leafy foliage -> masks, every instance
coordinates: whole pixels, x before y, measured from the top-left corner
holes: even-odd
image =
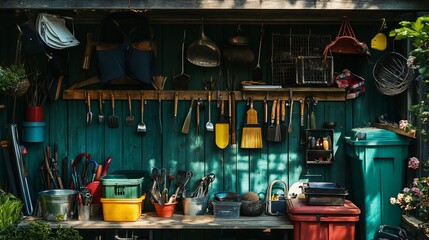
[[[19,220],[21,219],[22,213],[21,213],[23,205],[22,201],[18,199],[11,194],[0,190],[0,240],[20,240],[24,239],[33,240],[82,240],[82,238],[77,230],[72,228],[63,228],[59,220],[56,229],[52,229],[48,223],[39,220],[18,225]]]
[[[429,142],[429,138],[428,127],[429,123],[428,119],[429,115],[429,95],[427,91],[429,88],[429,14],[419,17],[413,22],[407,21],[403,21],[399,23],[401,27],[397,29],[392,30],[389,35],[397,40],[406,39],[411,39],[414,49],[410,51],[409,57],[407,63],[411,67],[418,70],[420,74],[418,79],[424,82],[424,87],[420,89],[419,93],[422,100],[418,103],[410,107],[410,110],[414,112],[421,122],[421,129],[420,131],[422,140]]]
[[[19,221],[21,217],[21,212],[23,205],[21,201],[11,194],[0,190],[0,229],[2,229],[9,225],[13,224]]]
[[[17,86],[19,82],[26,78],[26,73],[23,65],[12,65],[9,67],[0,66],[0,90],[1,92],[5,92]]]

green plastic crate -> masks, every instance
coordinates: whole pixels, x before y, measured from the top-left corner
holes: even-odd
[[[127,174],[113,174],[104,176],[100,179],[102,186],[102,197],[105,198],[140,198],[144,194],[143,187],[143,183],[144,177],[140,174],[133,174],[129,173]]]

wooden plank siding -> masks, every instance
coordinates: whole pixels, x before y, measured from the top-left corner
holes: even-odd
[[[98,122],[98,102],[93,99],[92,104],[93,120],[91,126],[86,126],[85,121],[87,107],[83,100],[65,100],[49,101],[45,107],[45,120],[47,124],[44,143],[23,143],[27,148],[29,153],[26,158],[32,195],[34,199],[42,188],[39,171],[39,167],[42,156],[42,147],[58,143],[59,159],[66,157],[69,162],[81,152],[90,153],[94,159],[103,164],[110,155],[113,159],[110,168],[110,173],[118,170],[136,170],[151,171],[152,167],[164,167],[170,169],[173,175],[179,170],[192,170],[195,174],[190,188],[196,187],[198,179],[209,173],[216,173],[216,179],[211,190],[211,194],[221,191],[236,191],[242,194],[248,191],[264,193],[269,182],[276,179],[281,179],[290,185],[297,181],[333,181],[347,186],[350,181],[349,166],[346,155],[344,138],[351,128],[365,125],[386,112],[393,117],[397,116],[395,99],[400,97],[387,97],[380,94],[375,88],[372,72],[373,64],[381,54],[371,50],[373,57],[369,58],[358,56],[337,56],[334,69],[338,71],[347,68],[366,79],[367,92],[355,100],[319,102],[316,107],[317,127],[322,129],[324,121],[332,120],[336,122],[333,144],[335,152],[334,165],[305,165],[304,151],[299,146],[299,102],[294,102],[292,131],[282,143],[266,142],[266,130],[263,129],[264,137],[263,148],[248,150],[239,148],[247,108],[245,101],[237,101],[237,146],[229,146],[223,150],[217,148],[214,142],[214,133],[205,131],[205,124],[208,119],[208,108],[206,100],[202,111],[200,133],[196,134],[195,106],[193,110],[190,132],[186,136],[179,131],[189,108],[190,101],[179,101],[176,130],[173,124],[173,101],[169,100],[164,101],[148,100],[145,105],[144,120],[147,126],[147,133],[138,135],[135,127],[125,126],[125,118],[129,115],[127,102],[122,100],[116,101],[115,112],[119,119],[119,127],[114,129]],[[186,46],[199,37],[200,23],[191,24],[153,24],[158,44],[158,58],[156,64],[156,75],[164,75],[168,77],[165,89],[172,90],[172,78],[181,72],[180,48],[184,29],[187,29]],[[289,33],[290,28],[297,32],[306,33],[310,30],[315,34],[329,34],[335,38],[341,22],[321,26],[315,22],[299,25],[266,24],[261,59],[264,80],[270,83],[271,33]],[[65,81],[65,87],[93,76],[96,72],[96,60],[92,59],[90,71],[86,72],[81,69],[83,55],[87,32],[93,32],[97,26],[92,24],[76,24],[76,35],[81,43],[78,47],[66,50],[68,69]],[[14,28],[14,17],[0,23],[0,51],[1,63],[11,62],[13,58],[16,36],[4,33]],[[203,68],[195,66],[185,61],[185,72],[191,76],[190,90],[203,90],[203,82],[219,78],[219,68]],[[235,33],[237,25],[233,24],[210,24],[205,29],[206,35],[222,47],[228,37]],[[249,80],[256,63],[238,65],[224,61],[221,66],[222,78],[226,79],[228,69],[232,79],[237,75],[238,80]],[[354,25],[356,36],[362,41],[369,43],[372,36],[373,23]],[[250,47],[256,52],[259,39],[260,25],[243,25],[250,40]],[[0,125],[7,124],[12,100],[2,95],[0,104],[7,104],[7,109],[0,109]],[[25,105],[23,98],[18,98],[16,121],[19,125],[23,120]],[[132,110],[136,125],[140,120],[140,102],[133,100]],[[215,123],[219,113],[216,101],[211,101],[211,121]],[[5,188],[5,169],[1,155],[0,160],[0,187]],[[263,122],[263,101],[257,101],[254,106],[258,113],[259,123]],[[112,113],[111,100],[105,100],[103,110],[106,119]],[[33,5],[26,1],[6,1],[12,8],[27,4],[30,9]],[[154,4],[158,1],[131,1],[134,6],[142,6],[146,3]],[[230,1],[201,1],[207,4],[215,2],[225,7]],[[159,103],[161,108],[162,135],[160,133],[160,125],[158,111]],[[339,1],[322,1],[328,8]],[[166,1],[167,5],[175,6],[183,1]],[[80,1],[83,5],[74,7],[90,7],[90,1]],[[65,1],[56,1],[51,7],[55,8],[56,4],[65,3]],[[0,131],[0,138],[5,139],[5,131]],[[360,8],[366,8],[371,1],[365,2]],[[247,1],[252,6],[260,1]],[[113,3],[123,5],[124,3],[116,1],[107,1]],[[394,50],[390,42],[388,51]],[[263,0],[262,7],[270,2]],[[381,1],[390,5],[393,1]],[[317,7],[323,3],[316,0]],[[239,1],[244,7],[246,1]],[[320,177],[306,176],[306,173]],[[290,95],[285,92],[285,100]],[[296,1],[303,4],[309,1]],[[271,4],[280,4],[278,0]],[[99,85],[90,87],[96,89]],[[397,26],[392,22],[391,27]],[[272,98],[269,103],[270,110]],[[0,6],[5,6],[3,1]]]

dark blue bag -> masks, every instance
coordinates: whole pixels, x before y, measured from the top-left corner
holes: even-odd
[[[152,43],[153,38],[148,20],[141,13],[131,12],[110,13],[103,21],[97,35],[97,54],[99,77],[100,81],[104,83],[109,82],[112,80],[126,76],[145,84],[150,85],[153,74],[154,63],[156,59],[155,50]]]

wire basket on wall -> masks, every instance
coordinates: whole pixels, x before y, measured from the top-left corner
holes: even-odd
[[[272,33],[272,78],[273,84],[281,85],[284,87],[300,84],[326,84],[332,82],[333,66],[333,60],[332,58],[323,66],[323,52],[326,45],[330,43],[331,39],[331,36],[315,35],[310,33],[308,34],[288,34]],[[308,71],[309,63],[312,62],[313,67],[315,62],[320,57],[320,63],[317,68],[316,71]],[[312,75],[312,79],[308,81],[302,78],[308,74]],[[320,69],[321,65],[324,69]],[[303,75],[302,73],[308,73]]]
[[[375,84],[379,92],[383,94],[391,96],[399,94],[407,90],[410,85],[415,78],[414,70],[407,65],[407,59],[400,54],[395,52],[391,52],[382,56],[376,63],[373,69],[373,75],[375,80]]]

